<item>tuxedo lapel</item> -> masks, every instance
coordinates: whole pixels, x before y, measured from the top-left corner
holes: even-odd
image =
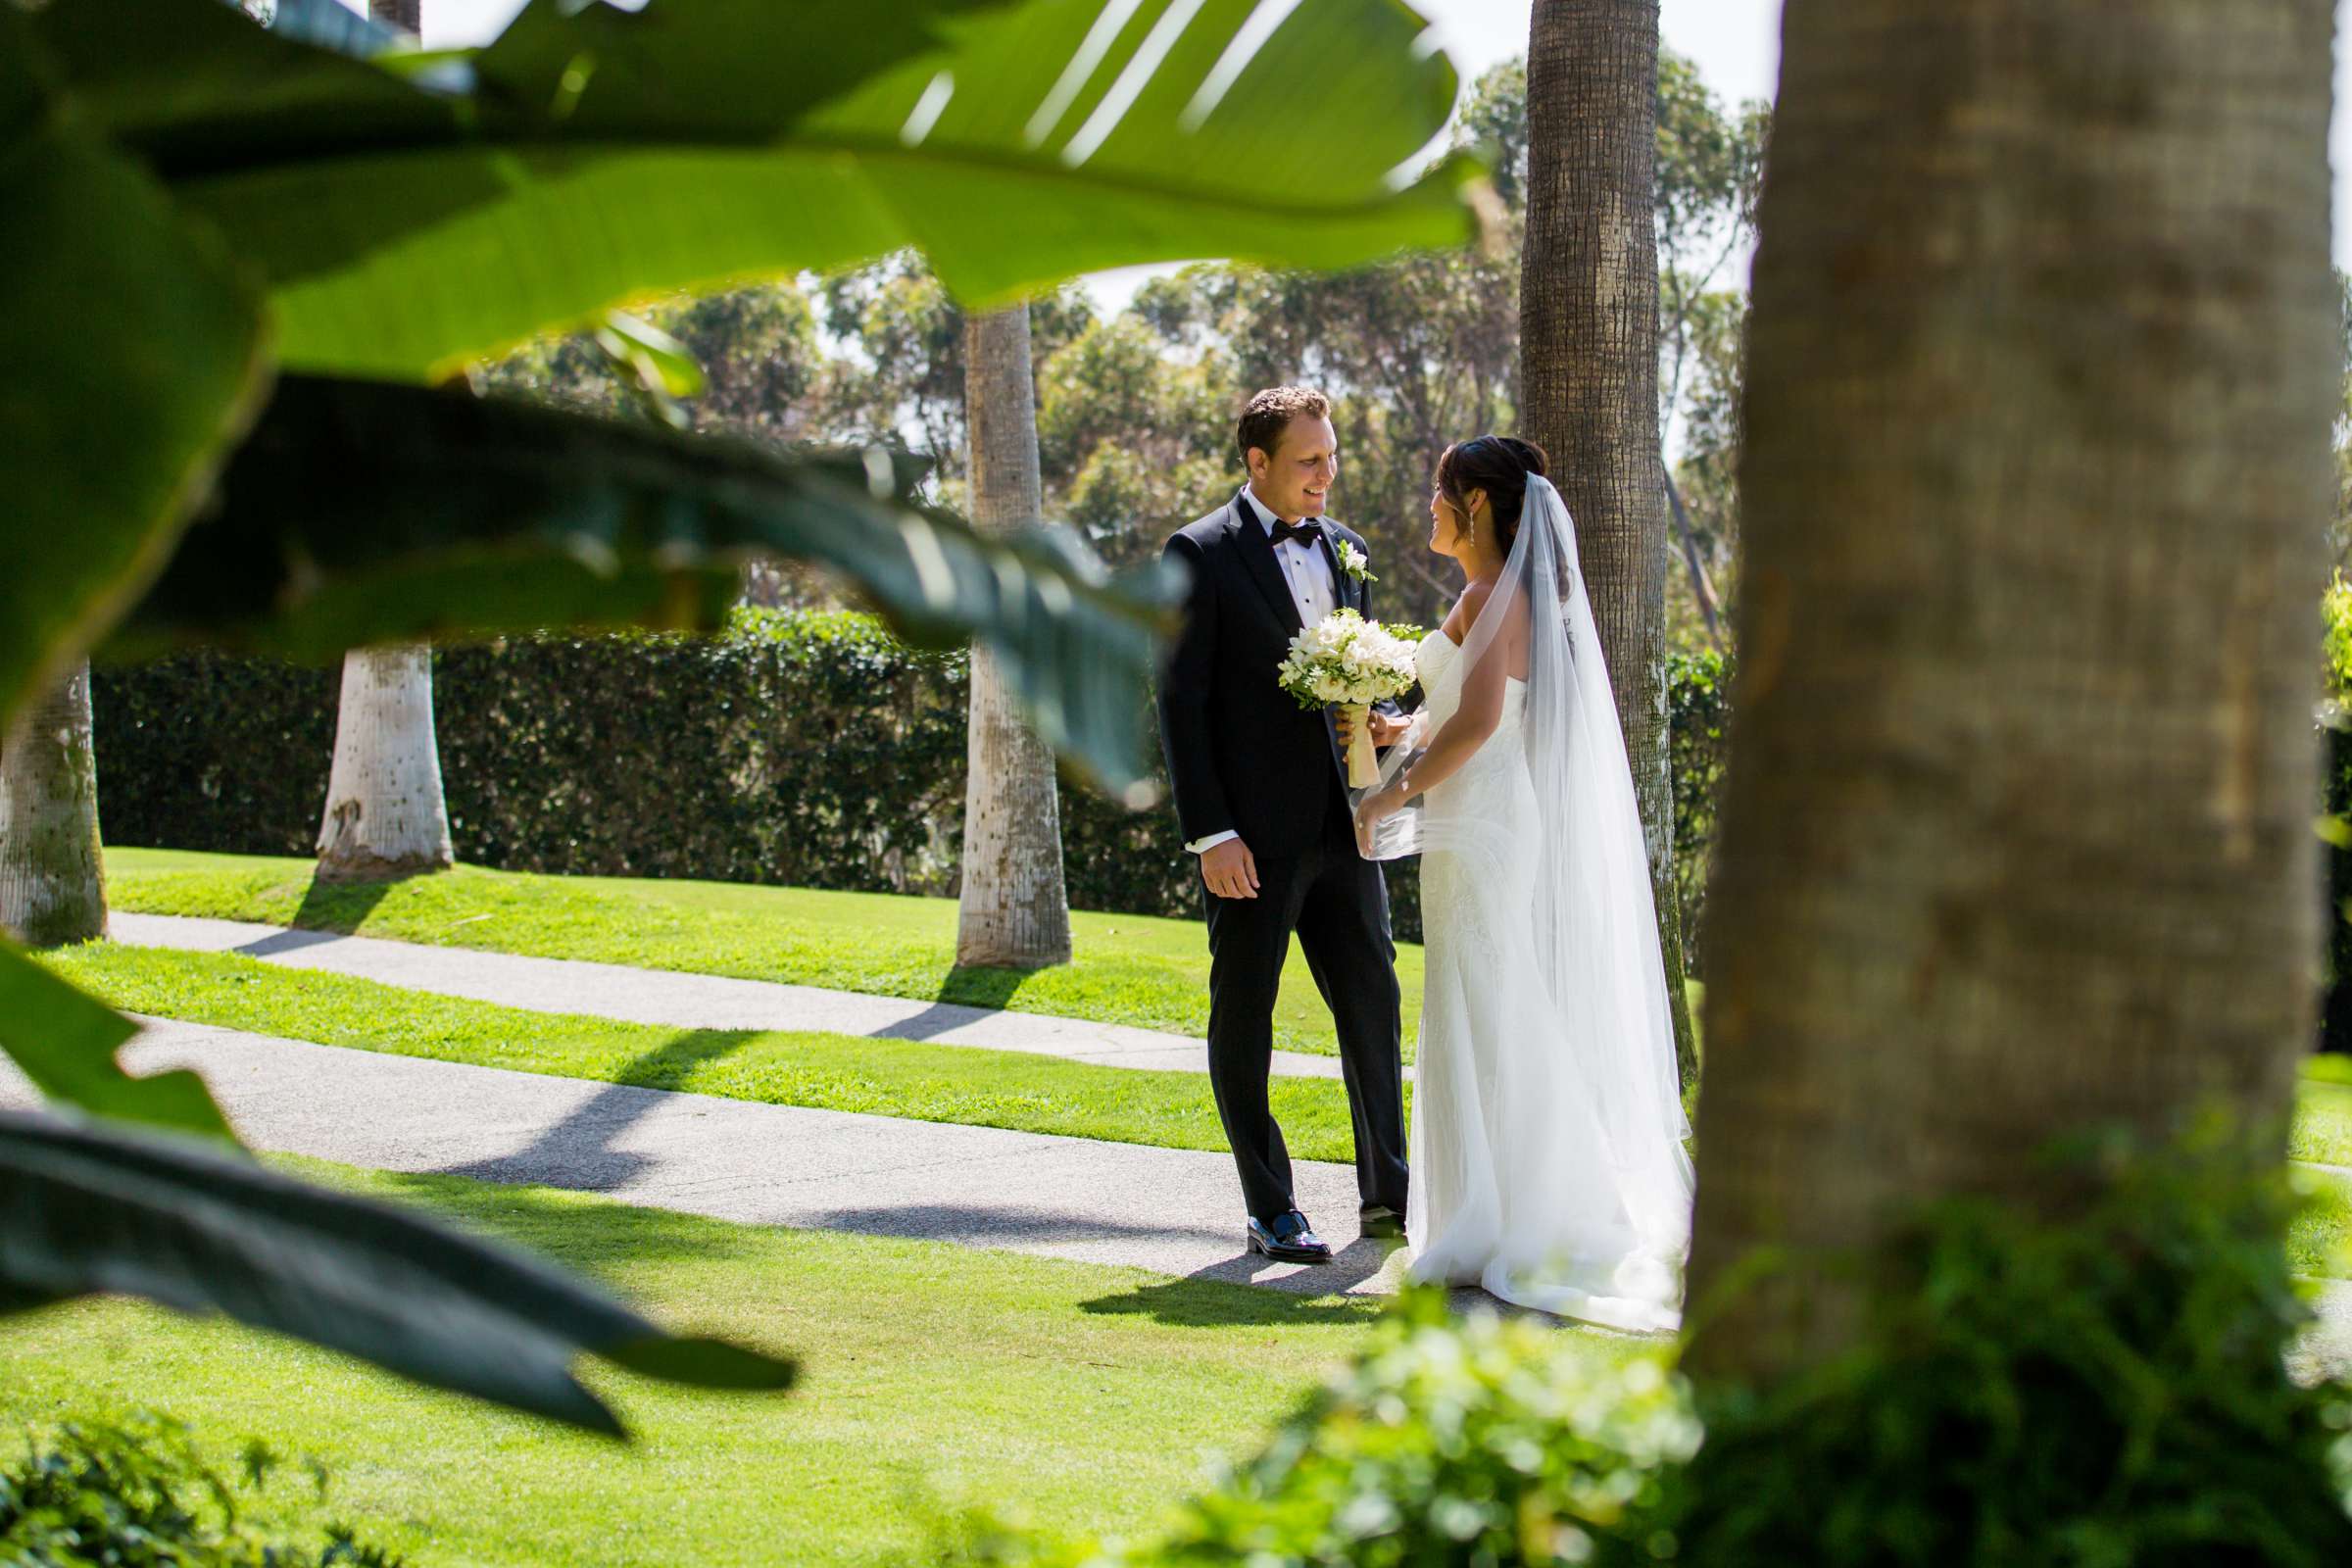
[[[1238,499],[1228,508],[1234,544],[1246,568],[1280,620],[1295,634],[1301,628],[1300,615],[1265,528],[1249,507]]]

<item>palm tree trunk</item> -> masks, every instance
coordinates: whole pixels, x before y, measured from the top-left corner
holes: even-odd
[[[1033,968],[1067,962],[1072,952],[1062,868],[1054,755],[1025,721],[992,653],[978,644],[972,649],[967,777],[957,956],[958,964]],[[1008,532],[1037,522],[1042,503],[1027,307],[968,318],[964,331],[972,518],[987,533]]]
[[[2244,1116],[2278,1156],[2317,971],[2311,708],[2337,338],[2328,256],[2329,0],[2235,0],[2224,7],[2004,0],[1928,9],[1899,0],[1790,0],[1754,285],[1738,647],[1742,658],[1711,906],[1703,1170],[1690,1288],[1699,1299],[1753,1249],[1868,1246],[1889,1217],[1955,1191],[2064,1204],[2032,1157],[2057,1134],[2109,1123],[2161,1139],[2209,1102]],[[1849,1303],[1798,1282],[1746,1299],[1693,1348],[1700,1367],[1763,1373],[1836,1346]]]
[[[318,877],[323,881],[381,881],[451,867],[454,858],[433,722],[430,649],[420,644],[353,651],[345,659],[329,789],[319,836]]]
[[[22,712],[0,755],[0,932],[30,947],[52,947],[105,937],[108,913],[98,821],[88,666],[86,662]]]
[[[1665,587],[1669,549],[1658,421],[1657,313],[1659,286],[1654,220],[1658,0],[1535,0],[1528,62],[1529,180],[1521,293],[1521,420],[1523,432],[1552,455],[1554,480],[1571,512],[1603,652],[1613,683],[1647,846],[1678,1052],[1687,1085],[1697,1071],[1672,858],[1675,851],[1665,667]]]

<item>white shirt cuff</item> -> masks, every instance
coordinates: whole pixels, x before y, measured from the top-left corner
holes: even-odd
[[[1200,855],[1216,846],[1239,838],[1238,832],[1229,830],[1187,843],[1185,847],[1187,851],[1196,855]]]

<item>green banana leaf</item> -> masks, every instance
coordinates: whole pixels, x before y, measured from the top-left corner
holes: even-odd
[[[110,1117],[234,1141],[230,1130],[202,1079],[182,1069],[134,1079],[118,1064],[115,1054],[135,1034],[135,1024],[41,966],[5,942],[0,942],[0,1047],[45,1097]]]
[[[793,1363],[720,1341],[671,1337],[599,1290],[521,1253],[472,1238],[420,1216],[287,1179],[228,1150],[168,1135],[140,1135],[51,1115],[0,1112],[0,1310],[19,1310],[100,1292],[137,1296],[189,1313],[218,1314],[344,1352],[427,1385],[466,1393],[590,1430],[620,1436],[614,1415],[572,1377],[568,1363],[583,1349],[639,1373],[710,1389],[784,1390],[795,1380]]]
[[[647,294],[846,265],[914,243],[960,298],[984,307],[1091,269],[1206,255],[1328,269],[1469,239],[1471,161],[1450,158],[1409,184],[1396,172],[1444,128],[1457,82],[1443,55],[1415,49],[1427,24],[1398,0],[1010,0],[951,6],[938,0],[655,0],[641,12],[534,0],[495,43],[422,68],[365,63],[238,23],[217,0],[58,0],[39,15],[43,35],[100,126],[141,157],[268,281],[284,363],[299,369],[437,380],[469,360]]]
[[[820,565],[850,581],[912,643],[946,649],[981,639],[995,650],[1045,737],[1115,790],[1139,781],[1141,683],[1180,587],[1157,565],[1116,581],[1066,532],[998,542],[910,499],[921,464],[883,452],[784,454],[746,443],[576,414],[523,401],[396,384],[288,375],[220,481],[216,506],[188,531],[172,564],[101,654],[130,659],[184,644],[222,646],[319,662],[371,642],[453,639],[558,625],[627,624],[711,629],[739,595],[741,563],[751,555],[783,556]]]
[[[27,698],[63,677],[102,627],[122,612],[167,560],[180,518],[258,406],[269,375],[260,299],[216,239],[190,224],[151,175],[77,124],[39,67],[28,21],[13,6],[0,4],[0,205],[10,238],[0,270],[0,482],[6,490],[12,535],[0,575],[0,731]]]

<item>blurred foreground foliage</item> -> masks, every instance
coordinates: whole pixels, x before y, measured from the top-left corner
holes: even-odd
[[[78,1421],[29,1440],[24,1456],[0,1471],[0,1561],[16,1568],[403,1568],[403,1559],[360,1540],[348,1526],[329,1526],[317,1546],[299,1544],[255,1525],[243,1511],[260,1502],[270,1476],[283,1461],[264,1446],[248,1446],[240,1475],[228,1479],[207,1464],[182,1427],[143,1411],[117,1421]],[[305,1471],[322,1498],[329,1483],[324,1470],[309,1464]]]

